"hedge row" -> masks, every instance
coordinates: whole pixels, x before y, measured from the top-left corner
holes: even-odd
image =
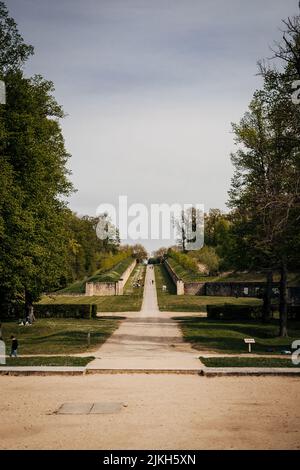
[[[95,318],[97,314],[97,304],[34,304],[34,314],[36,318],[81,318],[88,319]],[[2,316],[2,318],[24,318],[25,313],[24,304],[18,304],[12,310],[9,315]]]
[[[262,314],[262,307],[258,306],[238,305],[225,304],[223,305],[207,305],[207,317],[211,319],[222,320],[248,320],[261,318]]]

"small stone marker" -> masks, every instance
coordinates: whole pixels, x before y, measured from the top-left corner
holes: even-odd
[[[248,350],[250,354],[251,352],[251,345],[254,344],[255,344],[255,339],[251,338],[245,338],[244,341],[247,345],[248,343]]]
[[[167,289],[166,285],[163,285],[162,288],[162,289],[164,293]]]
[[[66,403],[62,404],[57,413],[60,414],[68,414],[72,415],[83,414],[89,414],[93,406],[93,403]]]
[[[120,412],[124,404],[120,403],[94,403],[94,404],[90,412],[90,414],[107,414],[116,413]]]

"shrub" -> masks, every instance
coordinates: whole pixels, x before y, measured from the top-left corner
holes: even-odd
[[[36,318],[79,318],[88,319],[95,318],[97,314],[97,304],[34,304],[34,314]],[[17,318],[24,318],[24,304],[18,304],[15,308],[12,317]]]
[[[97,304],[37,304],[34,308],[35,316],[38,318],[79,318],[90,319],[96,317],[97,311]]]
[[[261,318],[262,314],[262,307],[258,306],[238,305],[225,304],[223,305],[207,305],[207,317],[211,319],[220,320],[249,320]]]
[[[208,246],[204,246],[201,250],[197,251],[195,256],[196,256],[198,261],[206,267],[209,273],[209,275],[212,275],[217,274],[218,270],[219,270],[220,260],[219,256],[217,255],[216,250],[212,247]]]
[[[186,254],[170,250],[169,252],[169,256],[173,259],[179,264],[187,270],[192,272],[197,273],[199,272],[197,263],[193,258]]]
[[[125,250],[113,255],[111,255],[111,254],[103,256],[100,261],[100,268],[101,272],[105,272],[108,271],[119,264],[122,261],[132,256],[132,251],[130,250]]]

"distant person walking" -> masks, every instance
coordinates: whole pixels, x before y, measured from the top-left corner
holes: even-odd
[[[10,357],[17,357],[18,349],[18,341],[15,336],[12,335],[11,338],[11,352]]]

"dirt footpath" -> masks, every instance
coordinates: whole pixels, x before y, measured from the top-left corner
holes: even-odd
[[[158,375],[139,375],[94,375],[79,377],[0,377],[0,396],[1,408],[0,449],[226,449],[300,449],[300,378],[260,377],[209,378],[194,376]],[[128,404],[119,413],[94,415],[59,415],[53,414],[64,402],[122,402]]]

